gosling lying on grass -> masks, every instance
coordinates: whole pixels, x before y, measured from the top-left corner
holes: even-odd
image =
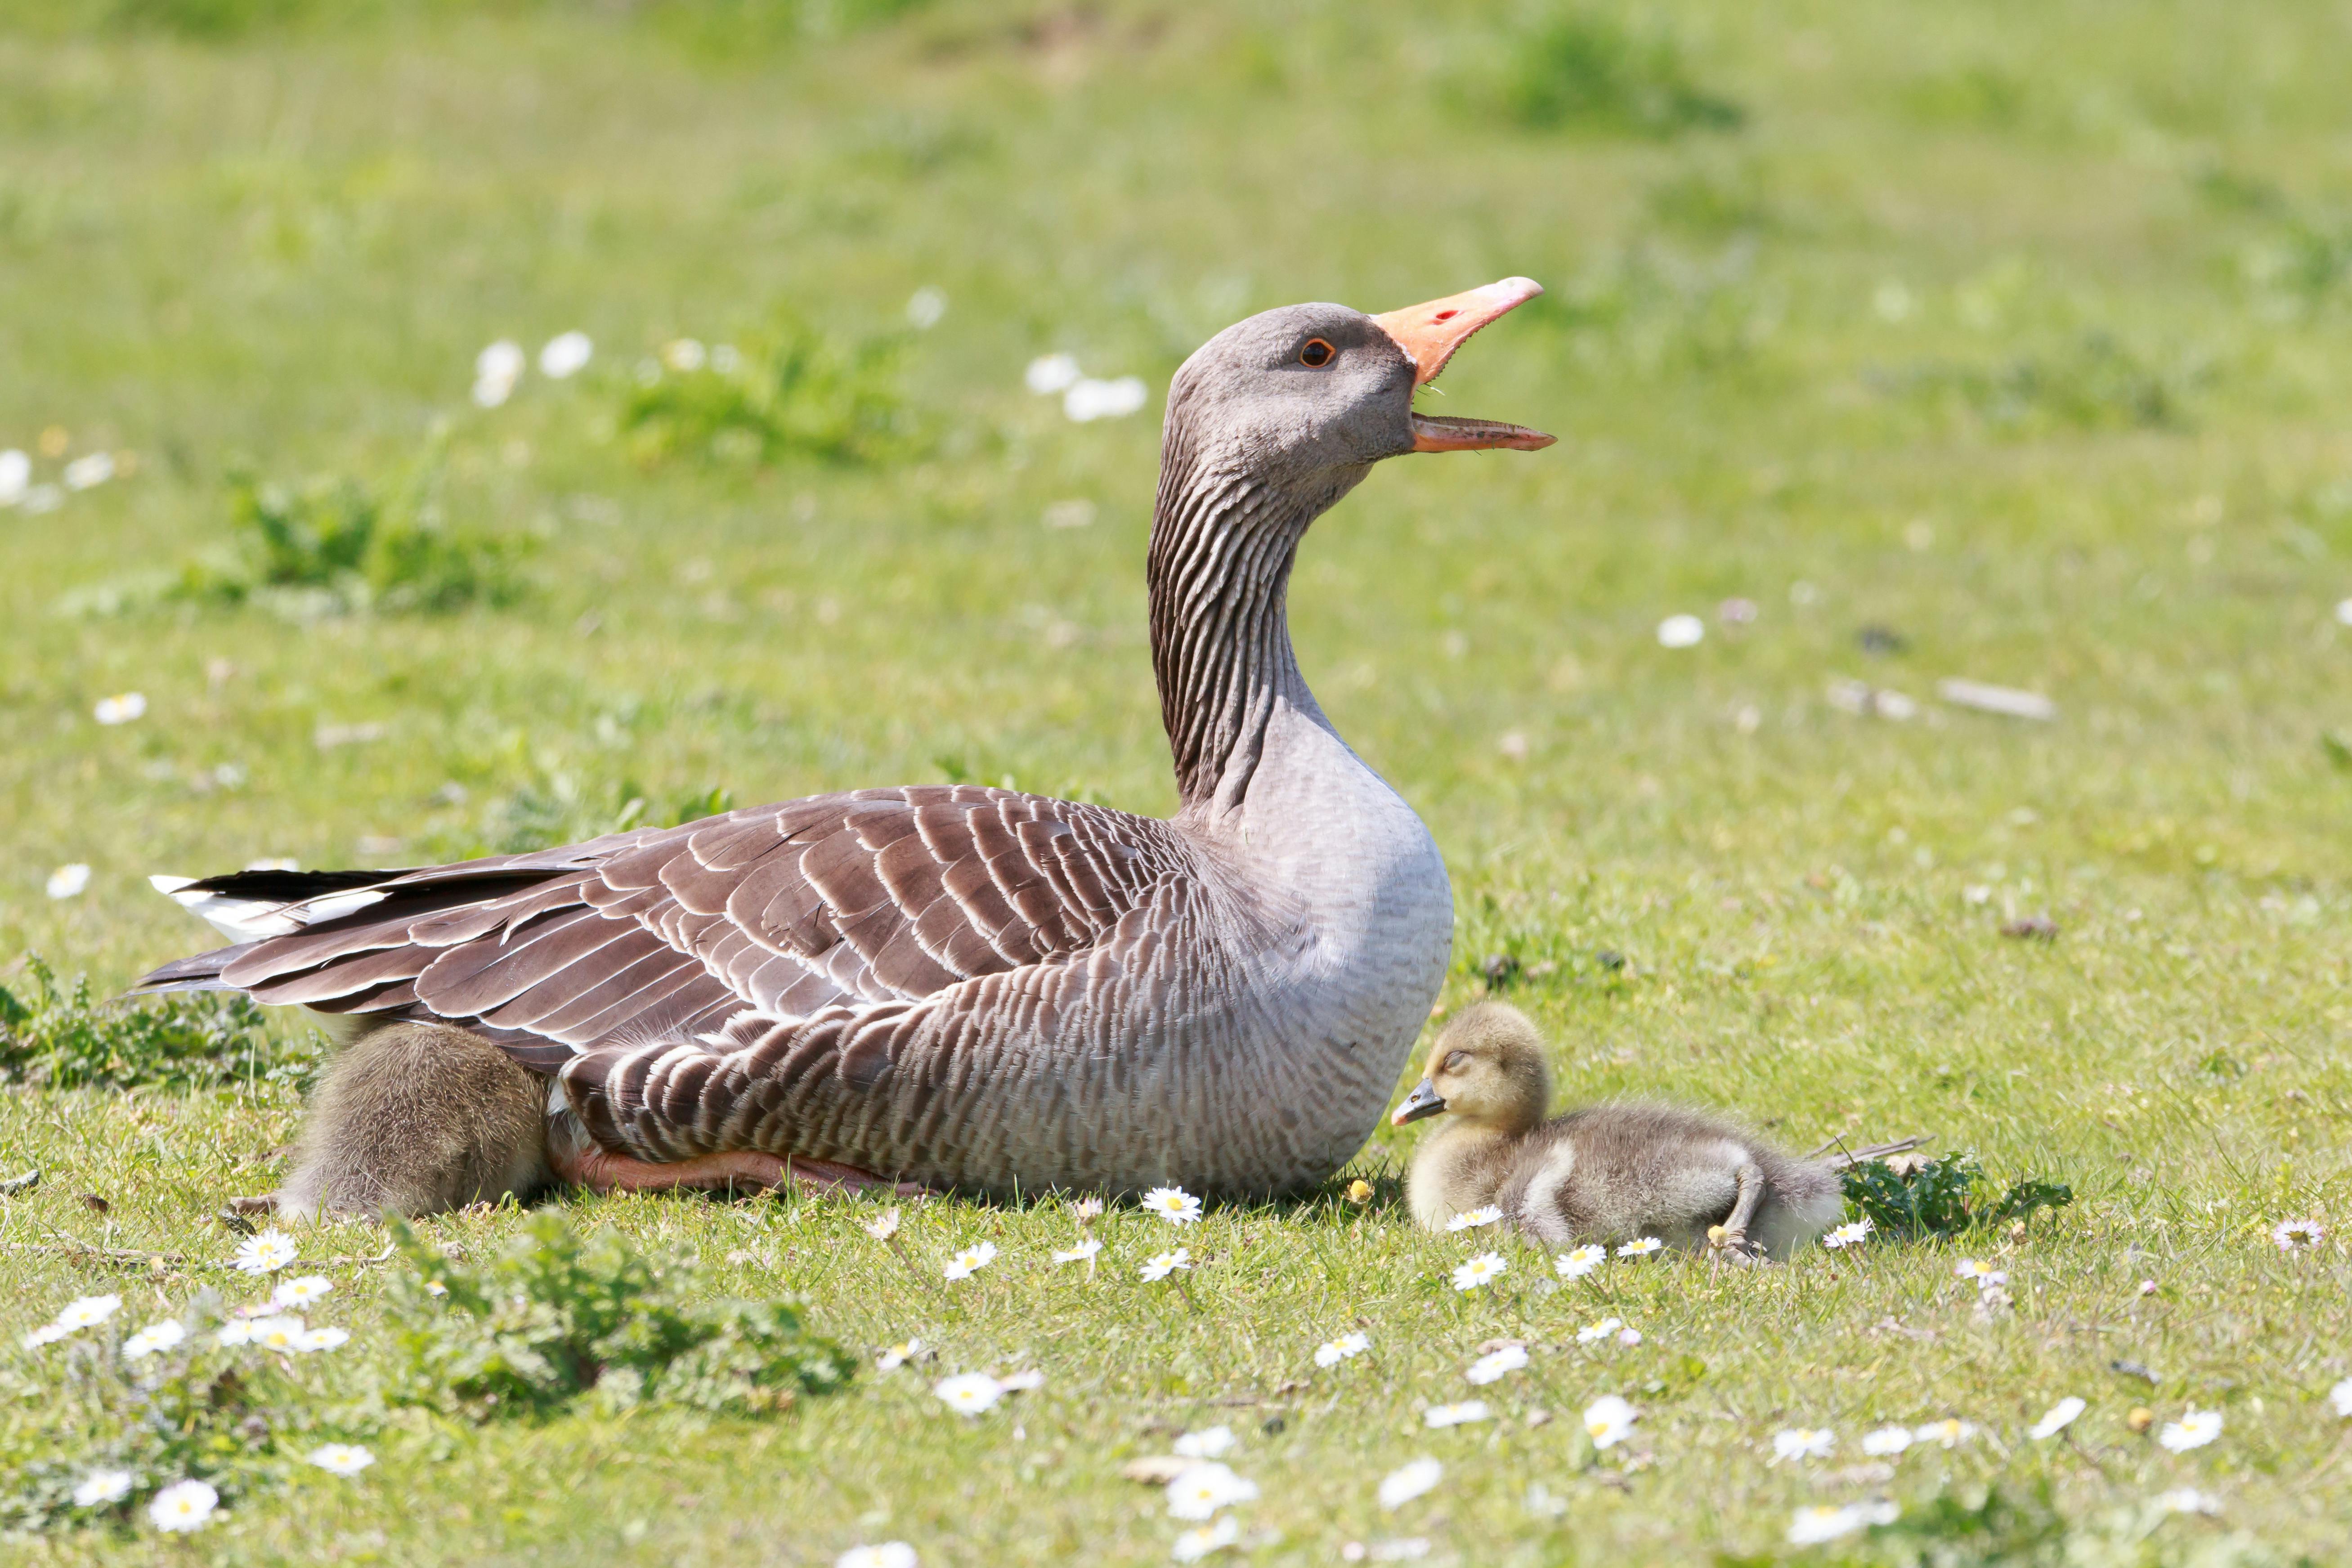
[[[1728,1121],[1676,1107],[1635,1103],[1593,1106],[1544,1121],[1550,1083],[1540,1037],[1524,1015],[1506,1005],[1475,1005],[1447,1025],[1430,1050],[1423,1079],[1391,1115],[1396,1125],[1446,1112],[1453,1119],[1422,1142],[1409,1170],[1406,1196],[1416,1221],[1435,1231],[1461,1214],[1492,1205],[1518,1230],[1546,1246],[1650,1237],[1695,1252],[1714,1249],[1738,1262],[1786,1258],[1836,1221],[1842,1207],[1841,1184],[1830,1165],[1785,1154]]]
[[[275,1213],[289,1218],[426,1215],[511,1195],[524,1200],[554,1181],[549,1158],[545,1083],[487,1041],[460,1028],[402,1021],[361,1035],[338,1054],[313,1096],[289,1178],[276,1194],[233,1200],[231,1207],[242,1213]]]

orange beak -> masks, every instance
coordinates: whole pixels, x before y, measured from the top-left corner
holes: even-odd
[[[1482,327],[1542,292],[1540,286],[1527,278],[1511,278],[1459,294],[1371,318],[1414,360],[1416,388],[1434,381],[1460,345]],[[1556,437],[1500,421],[1414,415],[1412,420],[1415,452],[1455,451],[1500,447],[1533,451],[1553,444]]]

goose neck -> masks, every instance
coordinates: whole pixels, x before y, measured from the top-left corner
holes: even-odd
[[[1286,591],[1298,543],[1310,523],[1360,479],[1362,470],[1347,471],[1304,486],[1281,484],[1238,463],[1195,457],[1172,439],[1163,464],[1148,564],[1151,643],[1155,672],[1182,804],[1180,817],[1215,822],[1240,807],[1265,756],[1268,723],[1286,706],[1328,731],[1329,727],[1298,670],[1287,625]]]

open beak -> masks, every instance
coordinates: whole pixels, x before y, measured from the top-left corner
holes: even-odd
[[[1514,277],[1450,297],[1379,315],[1372,318],[1414,361],[1416,388],[1434,381],[1459,346],[1482,327],[1543,291],[1532,279]],[[1556,437],[1501,421],[1420,415],[1412,416],[1415,452],[1455,451],[1502,447],[1536,451],[1555,443]]]
[[[1422,1079],[1391,1114],[1391,1124],[1399,1126],[1445,1111],[1447,1105],[1428,1079]]]

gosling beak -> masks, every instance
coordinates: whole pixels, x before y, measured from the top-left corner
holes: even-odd
[[[1460,345],[1482,327],[1543,291],[1532,279],[1515,277],[1450,297],[1372,317],[1414,362],[1416,388],[1434,381]],[[1415,453],[1498,448],[1537,450],[1553,444],[1556,438],[1541,432],[1499,421],[1412,414]]]
[[[1391,1114],[1391,1124],[1399,1126],[1446,1110],[1446,1103],[1428,1079],[1422,1079]]]

